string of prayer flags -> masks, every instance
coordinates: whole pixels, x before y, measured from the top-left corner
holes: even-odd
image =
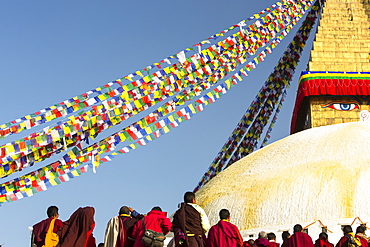
[[[94,173],[100,164],[112,160],[115,156],[143,146],[175,128],[185,121],[191,119],[193,115],[204,110],[207,105],[212,104],[252,70],[278,45],[311,5],[310,0],[284,0],[251,17],[253,24],[245,25],[241,22],[196,45],[199,49],[189,48],[143,69],[96,89],[83,94],[81,99],[70,102],[66,101],[43,110],[38,114],[31,114],[27,117],[4,127],[0,133],[6,136],[40,124],[84,110],[55,125],[16,141],[0,146],[0,177],[8,175],[50,157],[56,153],[69,150],[61,159],[49,165],[0,185],[0,203],[7,201],[15,201],[67,181],[86,172],[91,167]],[[81,148],[81,143],[97,137],[99,133],[159,103],[163,104],[154,111],[118,132],[85,148]],[[252,135],[242,141],[239,137],[235,138],[254,148],[256,135]],[[262,116],[267,116],[275,103],[274,97],[267,104]],[[260,128],[267,124],[260,119],[253,122]],[[224,35],[237,27],[239,31],[227,37]],[[126,146],[116,151],[117,145],[124,142],[129,142]],[[232,71],[233,73],[224,83],[218,84],[220,80],[225,79]],[[13,132],[4,129],[17,129],[16,124],[23,127]],[[214,44],[212,40],[223,39]],[[131,81],[123,85],[122,80]],[[238,150],[240,154],[249,150]],[[112,152],[103,157],[102,154]],[[189,52],[195,53],[189,56]],[[135,80],[135,76],[141,77]],[[173,63],[174,58],[177,62]]]
[[[312,8],[297,33],[279,61],[275,68],[258,94],[222,148],[194,190],[197,191],[205,184],[225,168],[229,166],[236,161],[252,152],[255,148],[265,125],[267,124],[266,116],[271,115],[276,103],[283,92],[289,85],[307,39],[312,29],[319,12],[318,3]]]
[[[84,136],[82,137],[91,136],[96,137],[96,135],[106,128],[100,128],[102,125],[108,127],[118,124],[129,116],[136,114],[142,110],[146,109],[145,104],[152,105],[161,101],[168,96],[173,94],[172,90],[167,91],[165,96],[161,94],[157,97],[151,97],[147,95],[144,97],[145,101],[144,103],[138,96],[133,93],[135,89],[137,89],[139,94],[145,94],[144,89],[140,90],[140,85],[144,86],[148,84],[135,83],[136,88],[132,87],[123,86],[123,88],[129,89],[130,88],[135,88],[128,91],[130,95],[135,95],[130,99],[134,99],[133,104],[122,107],[119,103],[115,102],[115,98],[111,99],[108,103],[105,100],[102,105],[96,107],[92,110],[78,116],[80,120],[77,120],[72,117],[71,121],[62,124],[63,126],[59,125],[54,128],[48,129],[49,133],[54,133],[54,137],[57,136],[60,138],[47,138],[51,135],[41,136],[46,134],[45,133],[37,134],[32,134],[33,138],[39,138],[44,145],[38,145],[31,150],[22,150],[22,157],[13,153],[12,146],[8,147],[8,154],[12,154],[13,159],[25,158],[27,160],[32,160],[30,163],[23,160],[21,166],[15,166],[8,163],[16,161],[7,158],[7,162],[3,165],[8,165],[1,173],[1,166],[0,169],[0,176],[7,176],[13,172],[25,168],[23,167],[31,166],[34,162],[38,162],[50,157],[52,153],[59,152],[63,146],[65,149],[79,144],[79,142],[85,139],[78,136]],[[243,63],[247,60],[240,59],[245,55],[242,52],[248,51],[249,54],[253,54],[253,51],[250,51],[240,43],[238,50],[232,49],[230,51],[225,49],[220,53],[213,53],[217,50],[221,50],[217,46],[213,46],[208,49],[203,51],[203,54],[209,54],[208,50],[213,51],[211,54],[219,55],[219,60],[224,63],[215,64],[213,60],[211,62],[213,66],[226,66],[223,64],[227,63],[236,64],[228,58],[232,58],[236,57],[239,63]],[[113,101],[114,112],[122,113],[118,107],[127,108],[123,110],[125,118],[122,118],[117,121],[117,117],[120,118],[118,114],[113,116],[114,120],[113,122],[112,118],[106,117],[105,118],[109,119],[109,123],[115,123],[106,125],[104,122],[99,126],[93,128],[96,123],[91,123],[90,118],[95,116],[90,113],[98,111],[98,113],[109,111],[109,106],[111,106]],[[229,45],[236,46],[238,42],[237,38],[228,38],[218,43],[220,47],[224,43],[228,43]],[[201,71],[207,77],[212,69],[205,63]],[[225,70],[226,72],[231,71],[237,67],[228,65]],[[49,139],[52,140],[57,145],[51,146],[50,142],[44,142]],[[86,121],[91,128],[80,128],[86,124]],[[220,56],[221,53],[227,51],[227,56]],[[181,89],[181,85],[177,85],[177,91]],[[32,141],[32,138],[24,138],[28,141]],[[64,141],[62,146],[60,140],[62,137]],[[259,56],[265,56],[263,51]],[[14,167],[17,169],[8,169],[8,167]],[[105,115],[98,115],[103,119]],[[128,100],[126,96],[119,96],[124,98]],[[22,144],[24,140],[22,138],[20,144]],[[66,129],[67,134],[62,131]],[[11,143],[17,146],[18,143]],[[128,108],[132,111],[127,112]],[[175,84],[178,81],[173,80]],[[238,77],[238,73],[234,76]],[[139,108],[141,110],[134,111]],[[57,133],[55,128],[59,130]],[[49,152],[44,151],[49,149]],[[216,79],[212,82],[218,81]],[[122,93],[128,92],[126,90]],[[107,105],[107,107],[101,107],[103,106]],[[77,130],[82,129],[80,132]],[[182,83],[185,80],[181,80]],[[160,89],[164,89],[161,86]],[[227,47],[230,49],[231,46]],[[220,72],[222,75],[223,71]]]

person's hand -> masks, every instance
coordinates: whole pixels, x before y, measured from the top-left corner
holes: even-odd
[[[131,212],[135,211],[130,207],[128,207],[129,211]]]

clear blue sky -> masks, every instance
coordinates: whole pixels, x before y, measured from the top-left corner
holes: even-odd
[[[0,123],[4,123],[65,100],[145,67],[187,48],[273,4],[274,0],[184,1],[163,0],[155,1],[125,1],[121,0],[89,1],[52,0],[20,1],[0,2],[0,69],[1,96],[0,101]],[[5,243],[5,247],[28,246],[30,235],[27,227],[31,226],[46,217],[46,207],[56,204],[60,209],[60,218],[65,221],[79,206],[93,206],[96,210],[96,227],[94,233],[98,243],[102,242],[107,221],[116,214],[121,205],[128,205],[144,214],[157,204],[170,214],[175,211],[185,192],[193,189],[234,128],[282,54],[296,29],[295,28],[270,57],[237,86],[219,100],[177,128],[146,146],[118,157],[111,162],[101,165],[95,175],[90,171],[86,174],[31,197],[10,203],[4,203],[0,208],[1,229],[0,234],[0,244]],[[271,142],[289,135],[290,120],[300,71],[305,69],[309,53],[307,48],[303,60],[297,72],[283,109],[273,132]],[[48,164],[57,158],[52,159],[24,170],[28,172]],[[15,136],[16,139],[23,137],[22,133]],[[119,128],[130,124],[124,122]],[[7,139],[0,144],[11,140]]]

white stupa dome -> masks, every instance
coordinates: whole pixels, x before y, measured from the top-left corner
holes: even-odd
[[[215,177],[196,193],[198,204],[203,207],[209,216],[211,223],[214,224],[219,220],[218,213],[220,209],[225,208],[229,209],[231,213],[231,221],[242,230],[261,228],[267,228],[272,226],[293,225],[297,223],[314,221],[319,219],[323,221],[359,217],[363,219],[370,217],[370,161],[370,122],[354,122],[327,126],[310,129],[294,134],[265,147],[238,161]]]

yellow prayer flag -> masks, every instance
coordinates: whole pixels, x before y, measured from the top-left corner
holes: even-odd
[[[53,179],[49,179],[49,181],[52,186],[56,186],[57,184],[55,180]]]
[[[152,129],[150,127],[146,127],[144,130],[147,132],[145,133],[151,134],[152,133]]]
[[[74,170],[70,173],[76,177],[79,176],[78,172],[76,171],[78,170]]]
[[[193,105],[191,104],[190,103],[189,108],[191,111],[191,112],[195,114],[196,112],[196,110],[195,110]]]
[[[170,132],[170,128],[169,130],[168,126],[164,126],[163,129],[165,133],[166,133]]]

